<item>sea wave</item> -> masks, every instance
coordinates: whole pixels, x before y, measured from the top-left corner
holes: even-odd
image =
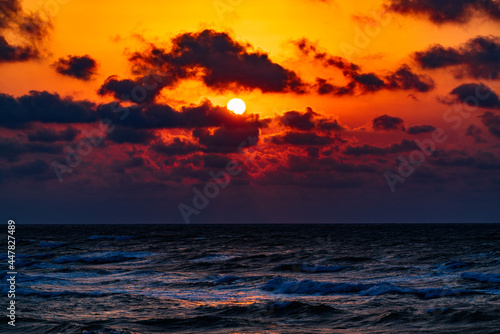
[[[374,283],[341,283],[321,282],[309,280],[303,280],[299,281],[281,277],[275,277],[266,283],[262,288],[263,290],[278,293],[309,295],[323,295],[346,294],[358,293],[361,296],[375,296],[393,293],[398,294],[409,294],[417,296],[424,299],[430,299],[442,297],[460,296],[465,295],[479,293],[471,290],[447,288],[424,288],[420,289],[407,287],[398,286],[388,282]]]
[[[93,253],[82,255],[68,255],[56,258],[52,261],[55,263],[59,263],[59,264],[75,262],[98,263],[106,263],[119,262],[137,259],[143,258],[153,254],[148,252],[99,252],[97,253]]]
[[[109,239],[118,240],[125,240],[133,238],[132,236],[123,236],[125,235],[120,236],[116,236],[100,235],[91,235],[93,236],[89,237],[89,240]]]
[[[435,266],[435,269],[439,270],[452,271],[457,271],[462,269],[471,267],[474,263],[465,262],[458,260],[451,260],[447,262],[446,263]]]
[[[342,311],[331,306],[321,303],[309,303],[297,301],[270,301],[263,303],[255,303],[248,305],[232,305],[221,307],[200,307],[199,310],[206,312],[212,312],[222,316],[230,317],[241,316],[252,316],[253,318],[276,317],[282,317],[299,315],[303,316],[307,315],[311,316],[318,315],[325,315],[337,313],[342,313]]]
[[[348,268],[347,266],[337,266],[333,265],[329,266],[320,265],[304,264],[283,264],[277,266],[273,268],[274,271],[289,272],[296,272],[315,273],[319,273],[336,272]]]
[[[222,262],[237,258],[235,256],[220,254],[209,254],[205,256],[203,256],[203,257],[190,260],[190,262],[197,263],[205,263]]]
[[[494,274],[490,273],[490,274],[475,272],[477,273],[471,272],[466,272],[461,274],[461,276],[463,279],[481,282],[490,283],[500,283],[500,274]]]
[[[223,276],[220,276],[216,277],[215,282],[218,283],[226,283],[241,282],[245,282],[257,280],[261,278],[261,276],[240,276],[227,275]]]
[[[38,245],[39,247],[43,247],[54,248],[60,247],[67,244],[65,242],[61,242],[45,241],[41,241]]]

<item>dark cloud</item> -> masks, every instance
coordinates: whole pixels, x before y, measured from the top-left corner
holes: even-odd
[[[403,119],[397,117],[393,117],[386,114],[377,117],[372,120],[372,126],[374,130],[383,131],[396,130],[400,130],[404,131],[405,130],[404,123]]]
[[[35,143],[26,143],[25,146],[27,150],[28,153],[37,153],[54,154],[58,154],[62,153],[63,149],[63,148],[62,144],[55,144]]]
[[[386,81],[385,86],[387,89],[394,90],[415,90],[419,92],[427,92],[433,89],[435,86],[434,82],[432,78],[426,75],[420,75],[413,73],[408,65],[402,65],[398,70],[390,74],[385,77]]]
[[[75,101],[68,97],[64,98],[55,93],[51,93],[44,91],[32,91],[27,95],[17,98],[4,94],[0,94],[0,125],[9,128],[14,128],[23,126],[30,122],[55,123],[84,123],[95,122],[97,119],[97,115],[94,110],[94,104],[88,101]]]
[[[17,0],[2,0],[4,1],[0,1],[0,28],[2,29],[7,27],[22,10],[21,3]]]
[[[294,130],[307,131],[312,131],[312,130],[329,132],[330,131],[342,131],[344,128],[340,125],[336,119],[329,117],[323,116],[316,112],[311,108],[307,107],[305,112],[302,113],[298,111],[289,111],[284,113],[283,116],[278,116],[278,120],[279,120],[281,124]]]
[[[28,13],[23,11],[20,1],[16,0],[4,0],[0,2],[0,62],[11,62],[26,61],[40,58],[43,52],[43,45],[52,28],[52,23],[46,19],[42,18],[39,13]],[[16,45],[10,43],[4,36],[12,36],[16,41]]]
[[[363,186],[363,180],[356,176],[346,177],[346,175],[335,173],[319,171],[313,171],[306,173],[303,175],[295,172],[281,171],[273,171],[265,173],[265,177],[254,181],[259,184],[266,185],[294,186],[321,189],[339,189],[357,187]]]
[[[48,171],[49,170],[49,166],[47,162],[43,161],[44,160],[37,159],[37,160],[29,162],[27,162],[23,164],[12,167],[11,170],[14,173],[22,176],[26,176],[42,174]]]
[[[326,118],[319,118],[316,122],[316,128],[320,130],[327,131],[340,131],[344,130],[344,127],[339,124],[339,123],[336,119]]]
[[[102,96],[109,95],[124,101],[130,101],[136,103],[151,103],[159,95],[162,89],[172,83],[171,79],[167,77],[154,74],[149,74],[133,80],[127,79],[120,80],[117,76],[112,76],[108,77],[98,91],[98,94]]]
[[[60,58],[53,65],[58,73],[75,78],[86,81],[90,80],[92,76],[96,73],[97,67],[97,62],[92,58],[88,55],[80,56],[74,56],[70,55],[65,58]]]
[[[161,72],[170,78],[170,85],[179,80],[200,77],[206,86],[218,90],[259,89],[263,92],[284,92],[305,93],[306,86],[295,72],[284,68],[280,65],[271,61],[266,53],[249,51],[250,45],[237,42],[227,34],[208,29],[195,33],[186,33],[179,35],[172,40],[172,46],[169,51],[152,45],[148,51],[134,53],[129,60],[135,65],[135,74],[143,74],[150,71]]]
[[[201,128],[193,130],[193,137],[197,138],[200,145],[204,146],[206,152],[214,152],[229,153],[238,151],[238,147],[247,147],[256,145],[260,136],[260,132],[258,127],[252,125],[245,127],[230,128],[222,127],[218,128],[212,132],[207,129]]]
[[[326,67],[332,66],[344,71],[346,73],[355,72],[361,69],[357,64],[352,63],[341,57],[328,55],[326,52],[320,50],[318,46],[314,43],[310,41],[305,38],[294,42],[298,49],[305,55],[310,56],[319,61]]]
[[[31,141],[52,142],[63,141],[73,141],[80,131],[70,126],[64,130],[60,131],[56,131],[49,128],[41,128],[32,133],[28,134],[28,139]]]
[[[275,144],[282,145],[286,144],[290,145],[305,146],[322,146],[330,144],[335,141],[335,137],[319,135],[314,133],[299,132],[290,131],[283,135],[278,135],[271,137],[271,142]]]
[[[114,172],[123,174],[126,170],[131,169],[142,167],[145,165],[145,161],[143,158],[139,157],[133,157],[129,159],[124,161],[120,161],[116,163],[113,167]]]
[[[143,129],[136,129],[121,127],[115,127],[107,136],[108,139],[118,144],[128,143],[135,144],[147,144],[152,141],[156,137],[152,131]]]
[[[325,95],[333,93],[335,89],[335,86],[327,82],[327,80],[323,78],[318,78],[320,77],[316,78],[316,85],[315,85],[317,93],[321,95]]]
[[[126,168],[134,168],[141,167],[145,165],[145,162],[143,158],[139,157],[134,157],[130,159],[125,161],[124,160],[123,166]]]
[[[470,83],[466,84],[463,84],[453,89],[450,93],[451,99],[442,102],[449,103],[463,103],[472,106],[476,107],[489,108],[500,108],[500,100],[497,94],[489,87],[483,84]]]
[[[305,152],[306,152],[309,159],[317,159],[320,155],[320,148],[317,146],[308,146],[307,148],[306,146]]]
[[[9,62],[26,61],[31,59],[35,59],[39,57],[39,51],[30,46],[24,46],[12,45],[7,42],[4,36],[0,35],[0,62]]]
[[[475,16],[480,16],[487,17],[496,21],[500,21],[500,4],[494,0],[408,0],[389,0],[387,6],[391,10],[397,13],[407,15],[424,16],[436,24],[451,23],[459,23],[461,24],[469,22]]]
[[[500,138],[500,115],[490,112],[484,112],[480,117],[481,120],[483,124],[487,127],[489,132],[493,135]]]
[[[408,128],[407,131],[408,134],[413,134],[413,135],[417,134],[428,133],[432,132],[436,129],[434,126],[430,125],[416,125]]]
[[[349,155],[358,156],[365,155],[369,155],[384,156],[390,154],[395,154],[415,150],[419,150],[419,146],[413,141],[403,139],[400,144],[396,143],[391,145],[392,146],[382,148],[365,144],[366,145],[353,147],[349,146],[345,149],[344,154]]]
[[[354,73],[352,76],[353,80],[360,86],[363,92],[375,92],[380,90],[384,88],[385,86],[385,82],[381,79],[374,73],[368,73],[360,74]]]
[[[363,93],[373,93],[383,89],[390,90],[414,90],[420,92],[427,92],[433,89],[435,85],[431,77],[424,75],[415,74],[408,65],[404,64],[395,71],[391,72],[386,75],[381,75],[374,73],[363,73],[358,65],[352,63],[340,57],[329,55],[325,52],[320,51],[318,46],[305,38],[294,43],[304,55],[311,57],[316,61],[320,61],[324,67],[334,67],[342,71],[343,76],[349,81],[345,86],[340,86],[334,85],[323,78],[316,78],[316,82],[313,86],[320,95],[332,94],[336,96],[351,95],[354,93],[356,88]]]
[[[268,121],[264,120],[260,120],[258,115],[252,114],[236,115],[228,110],[224,107],[215,106],[208,100],[204,100],[201,104],[187,106],[178,111],[165,104],[154,104],[125,108],[121,107],[115,103],[100,105],[97,109],[98,113],[101,118],[108,118],[114,123],[124,126],[139,129],[181,128],[202,128],[226,126],[229,127],[244,127],[250,125],[258,127],[265,127]]]
[[[187,141],[183,140],[179,138],[175,138],[172,143],[167,144],[163,143],[156,143],[150,146],[154,152],[170,156],[179,155],[184,155],[196,152],[202,151],[202,148],[198,145],[193,144]]]
[[[468,167],[476,165],[476,159],[470,156],[466,153],[462,151],[453,150],[447,151],[440,149],[436,149],[431,155],[429,159],[430,164],[439,166],[456,167]]]
[[[314,87],[317,93],[321,95],[331,94],[337,96],[341,96],[350,95],[354,94],[356,86],[356,81],[351,81],[344,86],[337,86],[330,83],[325,79],[321,78],[316,78],[316,83]]]
[[[314,171],[321,172],[339,172],[348,173],[371,172],[375,172],[376,168],[370,165],[345,162],[337,158],[329,157],[325,157],[312,161],[311,162],[310,156],[297,155],[293,154],[289,154],[288,157],[286,169],[288,171],[301,173]],[[307,150],[319,150],[319,147],[308,147]]]
[[[9,161],[13,161],[17,160],[20,155],[29,151],[27,149],[25,146],[18,142],[12,139],[6,138],[1,138],[0,136],[0,157]]]
[[[465,76],[473,78],[479,78],[481,77],[495,79],[499,78],[500,68],[500,38],[496,36],[478,36],[455,48],[438,45],[434,45],[424,51],[416,52],[414,57],[421,67],[430,69],[443,68],[453,66],[457,66],[455,72],[455,76],[459,78]]]
[[[0,137],[0,158],[9,161],[15,161],[19,160],[20,156],[26,154],[60,154],[63,152],[63,148],[61,144],[52,144],[30,143],[22,143],[17,140],[19,139],[11,138],[6,138]]]
[[[281,123],[293,129],[301,130],[306,131],[311,130],[315,127],[314,118],[317,114],[309,107],[305,113],[301,113],[297,111],[289,111],[284,113],[280,118]]]
[[[231,159],[222,155],[214,154],[204,154],[202,158],[204,165],[205,168],[224,169],[226,168]]]
[[[490,152],[484,152],[482,151],[477,153],[476,157],[477,163],[477,168],[481,169],[490,170],[496,170],[500,169],[500,157],[497,155]]]
[[[482,143],[487,142],[481,137],[482,130],[476,126],[472,124],[467,128],[466,132],[466,136],[469,136],[474,138],[476,143]]]

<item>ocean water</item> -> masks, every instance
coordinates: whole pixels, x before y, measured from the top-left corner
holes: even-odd
[[[26,226],[18,225],[16,230],[17,314],[15,331],[2,320],[0,332],[38,333],[356,333],[500,333],[500,225],[134,225],[76,225]],[[2,296],[7,295],[7,284],[2,284]]]

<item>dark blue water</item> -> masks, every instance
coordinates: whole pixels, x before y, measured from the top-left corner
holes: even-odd
[[[1,332],[38,333],[380,333],[500,333],[500,225],[265,225],[237,226],[217,225],[189,226],[147,225],[25,226],[17,225],[17,316],[15,330],[6,326],[7,318],[1,323]],[[7,296],[5,283],[1,294]]]

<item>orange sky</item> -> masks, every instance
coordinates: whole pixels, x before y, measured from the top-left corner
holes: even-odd
[[[330,70],[301,58],[291,42],[305,37],[319,45],[325,51],[333,55],[345,56],[345,45],[356,47],[356,51],[349,60],[362,66],[365,71],[392,71],[403,63],[411,63],[410,54],[435,43],[455,46],[474,36],[493,34],[497,28],[496,24],[478,18],[468,25],[448,25],[438,26],[427,21],[384,13],[382,1],[332,1],[328,2],[296,0],[280,1],[233,1],[234,6],[229,5],[229,1],[162,2],[145,0],[139,4],[135,1],[99,1],[61,0],[58,7],[50,7],[51,2],[31,0],[23,2],[26,10],[38,10],[42,7],[48,8],[54,23],[54,29],[48,44],[49,56],[37,62],[1,64],[2,80],[0,84],[0,91],[18,96],[33,90],[46,90],[80,98],[99,99],[95,92],[108,76],[117,74],[122,78],[130,78],[130,66],[125,52],[143,49],[144,41],[164,43],[177,34],[207,27],[230,32],[236,40],[248,42],[257,49],[268,53],[272,60],[299,73],[303,78],[312,80],[319,75],[323,77],[338,77],[338,71]],[[433,77],[437,82],[437,88],[429,94],[420,94],[418,104],[406,98],[407,92],[382,92],[372,95],[337,98],[333,96],[265,94],[256,91],[240,94],[250,110],[268,116],[286,109],[303,110],[307,105],[324,113],[338,115],[343,122],[356,127],[375,115],[388,112],[405,118],[425,121],[435,119],[434,115],[444,107],[435,102],[436,95],[448,93],[456,84],[445,71],[433,71]],[[99,62],[98,74],[91,82],[83,82],[57,74],[50,66],[56,59],[69,54],[89,54]],[[181,83],[177,89],[164,93],[164,98],[191,102],[207,96],[217,105],[224,105],[234,94],[218,94],[197,83]],[[366,31],[368,26],[375,33],[368,39],[367,46],[357,44],[360,31]],[[372,21],[376,14],[389,22],[381,21],[385,26],[381,27]],[[427,110],[415,117],[415,110]]]

